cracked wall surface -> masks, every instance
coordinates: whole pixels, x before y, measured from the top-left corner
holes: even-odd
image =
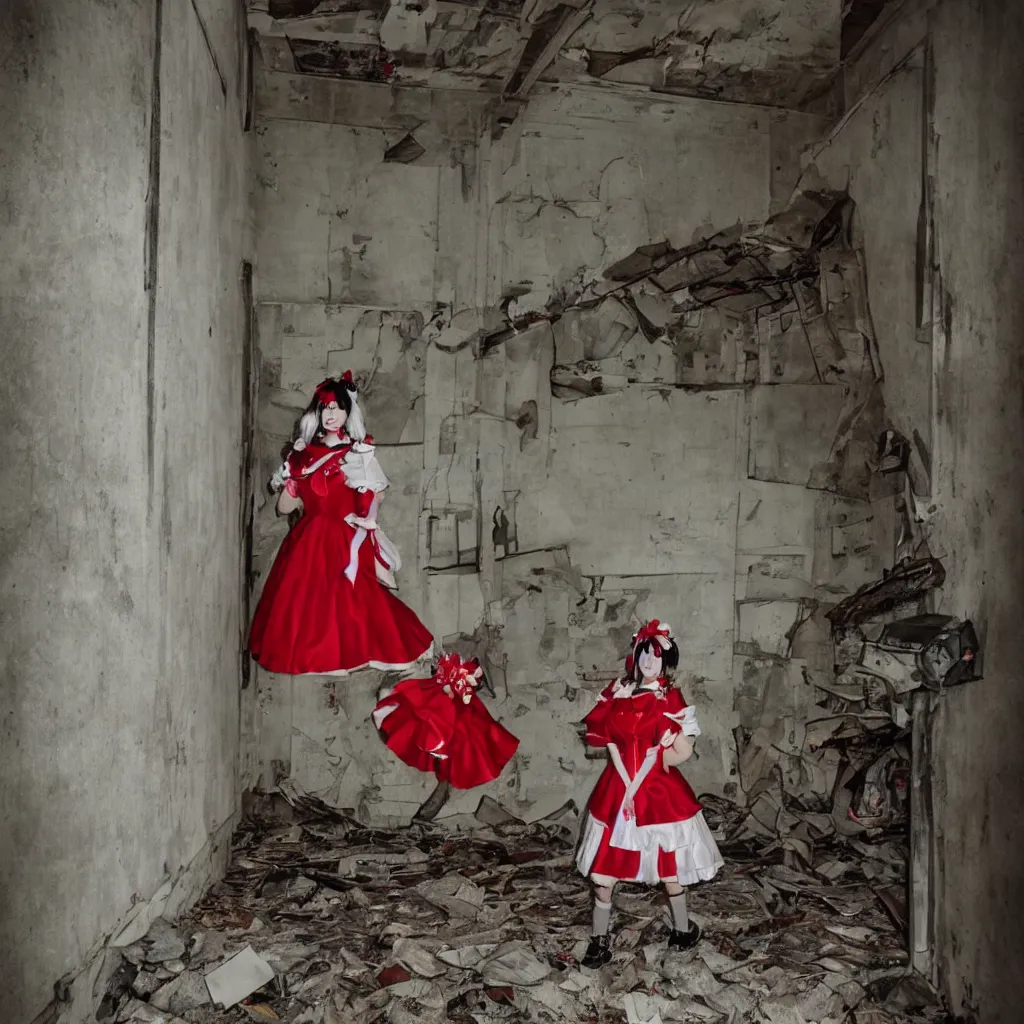
[[[892,529],[891,501],[872,490],[860,451],[882,414],[869,347],[857,331],[864,257],[837,244],[818,275],[803,255],[822,209],[789,206],[799,150],[822,132],[818,119],[693,100],[654,101],[584,90],[539,90],[512,125],[500,131],[484,98],[299,79],[270,71],[261,79],[260,176],[257,220],[260,240],[261,480],[270,477],[310,388],[325,374],[350,368],[364,384],[368,423],[394,487],[382,516],[405,558],[399,591],[446,646],[480,656],[496,693],[483,699],[524,742],[503,776],[484,790],[522,816],[546,814],[569,798],[584,801],[601,764],[587,759],[576,725],[620,665],[631,629],[646,616],[668,620],[683,643],[681,682],[703,721],[700,755],[687,769],[697,790],[740,794],[740,754],[748,747],[770,679],[786,679],[778,720],[802,721],[812,700],[806,672],[831,670],[825,609],[882,571]],[[290,774],[309,790],[378,822],[406,820],[433,784],[389,755],[367,718],[382,679],[372,672],[341,680],[274,677],[260,671],[248,710],[247,784],[266,784]],[[255,568],[264,579],[286,527],[261,497]],[[455,796],[445,813],[472,808],[482,794]],[[404,159],[387,158],[399,142]]]
[[[250,162],[242,127],[239,56],[247,27],[236,4],[163,4],[163,20],[155,25],[153,4],[7,4],[0,13],[0,174],[4,181],[5,255],[0,269],[1,423],[8,444],[2,471],[3,508],[0,554],[3,683],[0,687],[0,865],[0,965],[5,1020],[76,1019],[68,981],[110,933],[161,891],[169,914],[187,898],[179,884],[201,887],[224,865],[237,798],[240,603],[239,468],[242,445],[242,364],[246,317],[241,276],[246,248]],[[92,1017],[92,980],[86,971],[81,984]],[[163,100],[151,91],[158,72]]]

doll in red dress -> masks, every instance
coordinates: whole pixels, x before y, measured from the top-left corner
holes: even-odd
[[[577,868],[595,884],[592,936],[582,964],[587,967],[598,967],[610,961],[609,931],[612,891],[617,880],[665,885],[672,917],[669,949],[690,949],[700,938],[699,928],[688,919],[684,887],[713,878],[724,863],[693,791],[677,767],[692,756],[694,738],[700,734],[694,707],[689,707],[666,674],[678,666],[679,651],[668,627],[653,619],[633,637],[625,674],[604,689],[595,708],[585,718],[587,745],[607,748],[609,761],[590,798],[576,860]]]
[[[282,515],[301,509],[302,515],[282,543],[256,609],[250,635],[250,651],[259,664],[271,672],[293,675],[345,675],[358,669],[405,670],[432,654],[433,637],[413,612],[388,589],[395,586],[394,571],[401,567],[398,552],[378,527],[377,516],[383,494],[389,484],[376,459],[372,439],[366,433],[350,371],[340,380],[323,380],[300,421],[299,436],[270,486],[279,493],[276,509]]]
[[[432,678],[404,680],[379,701],[373,713],[374,724],[384,733],[387,746],[405,763],[421,771],[434,773],[440,782],[449,784],[457,789],[468,789],[487,783],[498,777],[519,746],[519,740],[492,718],[476,692],[484,673],[475,658],[464,663],[457,653],[441,655]]]

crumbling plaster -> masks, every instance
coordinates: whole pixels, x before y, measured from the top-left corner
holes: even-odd
[[[324,373],[352,369],[365,383],[368,421],[394,486],[382,517],[406,558],[399,590],[444,643],[481,655],[496,690],[490,706],[525,742],[504,776],[485,790],[519,815],[540,815],[587,793],[599,766],[588,760],[574,729],[599,690],[619,667],[631,628],[645,615],[669,620],[683,641],[682,681],[702,717],[700,756],[688,769],[697,790],[740,793],[734,728],[757,729],[766,699],[784,728],[774,735],[800,773],[800,739],[792,730],[814,694],[807,673],[831,668],[822,610],[879,573],[892,548],[891,509],[809,488],[842,429],[845,390],[837,377],[820,380],[804,341],[794,348],[790,313],[761,324],[712,309],[697,312],[684,344],[645,340],[628,305],[612,298],[588,310],[571,308],[584,287],[613,288],[601,273],[642,245],[693,243],[739,222],[758,226],[787,203],[799,172],[795,155],[824,130],[817,118],[695,100],[660,101],[587,89],[539,89],[510,129],[494,134],[482,99],[268,74],[260,77],[260,186],[257,196],[260,272],[261,480],[269,478],[309,390]],[[371,672],[342,680],[274,677],[260,671],[247,705],[246,783],[269,785],[282,776],[372,821],[404,821],[429,792],[430,782],[389,756],[367,717],[382,679]],[[264,579],[286,527],[261,494],[255,569]],[[424,151],[410,163],[384,161],[385,154],[409,132]],[[861,273],[848,258],[832,287],[830,309],[848,303],[840,285]],[[657,318],[657,297],[638,286],[630,291],[637,309]],[[472,808],[482,795],[476,791],[453,798],[445,813]]]
[[[825,140],[804,154],[805,172],[800,183],[805,187],[819,185],[848,190],[857,205],[853,230],[864,253],[871,314],[877,329],[884,376],[881,386],[892,424],[911,442],[914,455],[913,478],[922,498],[927,496],[932,463],[931,307],[926,307],[926,253],[922,214],[926,128],[925,19],[913,19],[920,33],[896,59],[883,59],[878,53],[888,33],[860,58],[872,70],[870,78],[858,64],[852,69],[848,112]],[[900,40],[902,20],[891,31]]]
[[[648,0],[624,3],[605,0],[567,4],[548,2],[467,3],[442,0],[413,5],[400,0],[287,2],[253,5],[249,20],[258,33],[264,60],[271,69],[434,88],[482,88],[491,91],[510,83],[550,45],[553,51],[538,66],[539,82],[640,89],[797,109],[822,100],[834,79],[840,53],[843,0]],[[557,27],[570,14],[571,26],[560,36]]]
[[[4,370],[0,377],[0,421],[6,442],[0,560],[3,685],[0,689],[0,873],[0,996],[6,1021],[33,1020],[56,995],[55,1013],[78,997],[94,1008],[88,973],[70,986],[56,982],[82,966],[99,944],[161,889],[169,914],[226,864],[226,835],[237,808],[240,553],[238,497],[244,309],[240,279],[248,220],[249,164],[241,126],[238,55],[245,25],[237,4],[210,0],[190,4],[6,4],[0,14],[0,178],[4,180],[5,253],[0,265],[0,331]],[[151,121],[155,11],[160,11],[160,125]],[[159,188],[151,156],[151,132],[159,143]]]

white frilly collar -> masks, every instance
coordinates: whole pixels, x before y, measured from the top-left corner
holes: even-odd
[[[659,679],[654,686],[646,686],[628,679],[620,678],[616,682],[612,692],[612,698],[626,698],[652,692],[659,699],[665,699],[665,688],[666,684],[664,679]]]

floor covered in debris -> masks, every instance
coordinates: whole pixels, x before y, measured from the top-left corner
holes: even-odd
[[[787,800],[778,809],[792,824],[785,839],[771,837],[752,811],[715,797],[704,797],[705,812],[728,864],[716,880],[688,891],[691,915],[704,931],[695,951],[667,953],[667,909],[660,889],[621,885],[614,894],[613,962],[597,972],[579,967],[590,926],[591,890],[572,867],[578,811],[571,803],[547,818],[526,824],[485,797],[475,814],[393,830],[371,829],[287,784],[280,793],[255,799],[236,833],[231,870],[175,928],[159,919],[144,939],[120,951],[98,1020],[167,1024],[278,1020],[299,1024],[537,1021],[566,1022],[752,1021],[773,1024],[902,1024],[906,1022],[951,1022],[920,977],[908,972],[905,899],[906,823],[900,816],[855,838],[837,834],[832,814]],[[214,1007],[208,975],[230,960],[225,983],[249,994],[227,1010]]]

